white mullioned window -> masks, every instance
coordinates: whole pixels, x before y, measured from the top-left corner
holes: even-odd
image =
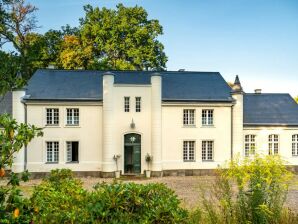
[[[269,148],[268,153],[270,155],[274,154],[278,154],[279,152],[279,136],[276,134],[272,134],[271,135],[270,134],[268,138],[269,146],[268,144]]]
[[[296,135],[292,135],[292,155],[294,156],[298,156],[298,134],[294,134]]]
[[[202,160],[205,161],[210,161],[214,160],[214,142],[209,140],[206,140],[202,141]]]
[[[47,108],[46,111],[46,124],[49,125],[59,125],[59,109],[57,108]]]
[[[57,163],[59,160],[59,142],[46,142],[47,152],[47,162],[52,163]]]
[[[67,125],[79,125],[79,109],[77,108],[68,108],[67,111]]]
[[[253,155],[255,154],[256,146],[256,135],[245,135],[245,156],[248,157],[249,155]]]
[[[205,109],[203,110],[202,111],[202,125],[204,126],[213,125],[213,110],[207,109],[209,110]]]
[[[136,102],[136,112],[141,112],[141,97],[137,97],[135,98]]]
[[[185,162],[188,161],[195,161],[195,141],[183,141],[183,159]]]
[[[194,126],[195,124],[195,110],[193,109],[184,109],[183,112],[183,125],[188,126],[188,125],[190,126]]]
[[[129,112],[130,110],[130,97],[124,97],[124,112]]]

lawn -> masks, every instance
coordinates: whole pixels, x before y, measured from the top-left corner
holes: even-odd
[[[133,179],[123,178],[119,181],[128,182],[133,182],[142,184],[153,183],[162,183],[166,184],[169,188],[173,189],[182,201],[182,205],[187,208],[190,209],[194,208],[198,203],[200,198],[200,188],[208,190],[214,181],[216,177],[208,176],[186,176],[184,177],[174,177],[152,178],[148,179],[142,178],[135,178]],[[298,213],[298,175],[296,175],[291,183],[287,200],[287,206]],[[93,186],[97,183],[104,182],[112,182],[114,179],[94,178],[80,178],[83,182],[86,189],[91,190]],[[28,182],[21,185],[22,189],[25,195],[28,196],[32,193],[33,187],[39,184],[42,180],[32,180]],[[1,183],[0,184],[4,184],[3,180]]]

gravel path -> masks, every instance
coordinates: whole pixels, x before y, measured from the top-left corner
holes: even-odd
[[[158,178],[142,179],[121,179],[121,181],[126,182],[133,182],[142,184],[153,183],[163,183],[176,192],[178,196],[182,201],[182,205],[190,209],[196,207],[200,198],[200,189],[202,188],[207,190],[211,188],[212,184],[215,180],[215,177],[209,176],[188,176],[186,177],[166,177]],[[290,187],[289,192],[286,204],[293,210],[298,211],[298,175],[296,175]],[[113,182],[113,179],[95,178],[81,178],[86,189],[91,190],[93,186],[97,183],[107,182],[108,183]],[[30,195],[32,191],[34,186],[38,185],[42,180],[32,180],[28,182],[21,185],[26,195]]]

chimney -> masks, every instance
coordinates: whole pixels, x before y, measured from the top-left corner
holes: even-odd
[[[255,94],[261,94],[262,93],[262,89],[255,89]]]
[[[50,69],[56,69],[56,66],[52,64],[49,64],[47,68]]]

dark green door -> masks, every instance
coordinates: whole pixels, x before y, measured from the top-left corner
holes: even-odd
[[[141,173],[141,136],[137,134],[126,134],[124,140],[125,138],[124,147],[124,165],[125,173]]]

